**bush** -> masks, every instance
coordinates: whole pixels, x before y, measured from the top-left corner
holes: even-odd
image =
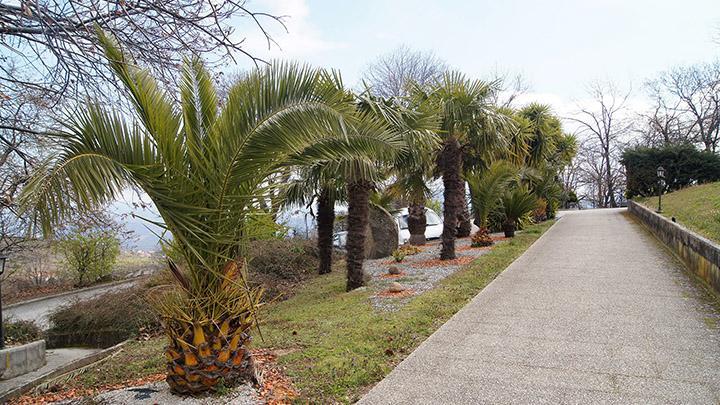
[[[19,320],[17,321],[13,321],[3,322],[3,326],[5,335],[5,341],[6,345],[21,345],[42,339],[43,335],[42,331],[34,322],[25,320]]]
[[[281,295],[288,297],[294,285],[316,274],[319,263],[319,256],[316,245],[316,241],[299,239],[271,239],[269,240],[255,241],[250,244],[248,253],[250,280],[255,283],[262,285],[266,289],[265,299],[272,299]]]
[[[627,186],[626,197],[630,198],[641,196],[650,196],[658,194],[658,180],[656,172],[658,167],[662,166],[665,170],[665,192],[671,192],[691,185],[705,183],[720,180],[720,156],[710,152],[700,151],[692,145],[687,144],[683,145],[672,145],[660,148],[639,147],[625,150],[622,156],[621,163],[626,167]]]
[[[154,333],[160,331],[160,323],[158,318],[150,307],[145,298],[147,291],[138,287],[107,294],[91,299],[74,303],[70,305],[59,309],[50,315],[50,320],[52,327],[47,333],[48,347],[61,347],[79,345],[95,347],[107,347],[143,333]]]

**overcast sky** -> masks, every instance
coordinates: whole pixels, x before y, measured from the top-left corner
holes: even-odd
[[[250,0],[247,6],[256,11],[266,11],[276,15],[287,15],[286,23],[289,33],[269,22],[264,23],[280,46],[268,51],[262,36],[250,21],[238,21],[237,36],[247,36],[248,51],[264,58],[292,59],[341,70],[347,86],[357,86],[367,65],[378,57],[404,45],[417,50],[432,51],[455,68],[477,78],[491,78],[495,72],[523,75],[532,88],[519,102],[537,101],[550,104],[560,116],[568,116],[577,110],[576,103],[585,103],[586,86],[594,80],[611,81],[621,88],[634,90],[629,105],[637,109],[644,106],[643,81],[673,66],[711,61],[720,56],[720,45],[716,41],[720,35],[720,0],[647,0],[459,1],[363,0]],[[126,224],[139,235],[138,247],[151,250],[158,239],[138,220],[128,218]],[[249,68],[253,65],[246,59],[239,59],[239,66],[228,65],[228,70]],[[118,204],[120,212],[127,212],[126,204]]]
[[[643,81],[670,67],[712,60],[720,55],[720,45],[715,41],[720,33],[720,0],[567,0],[537,1],[523,0],[490,1],[330,0],[250,0],[249,7],[287,16],[288,34],[275,25],[272,31],[282,49],[274,48],[269,52],[259,36],[246,24],[239,25],[238,34],[249,34],[248,43],[254,52],[266,57],[302,60],[317,65],[341,69],[347,85],[356,85],[368,63],[403,44],[417,50],[430,50],[456,68],[474,77],[488,78],[497,71],[523,75],[532,87],[528,98],[553,104],[558,110],[567,110],[585,96],[586,85],[593,80],[610,80],[623,88],[633,88],[636,102],[643,96]]]

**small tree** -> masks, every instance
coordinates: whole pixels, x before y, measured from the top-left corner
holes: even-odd
[[[71,229],[59,241],[57,247],[67,271],[73,276],[76,286],[84,286],[100,280],[110,275],[120,251],[120,244],[117,231],[109,226],[103,225],[95,226],[81,225]]]

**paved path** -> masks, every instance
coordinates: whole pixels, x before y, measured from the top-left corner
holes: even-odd
[[[31,372],[8,380],[0,380],[0,402],[3,402],[6,396],[15,396],[20,395],[28,389],[24,387],[37,385],[37,380],[46,378],[50,374],[73,363],[83,358],[99,352],[101,349],[71,348],[63,348],[59,349],[50,349],[46,351],[46,365],[37,370]]]
[[[125,283],[116,283],[111,285],[88,288],[74,293],[34,300],[24,303],[14,304],[3,310],[3,319],[26,320],[33,321],[43,329],[49,328],[48,316],[55,310],[60,307],[79,300],[84,300],[113,291],[118,291],[130,287],[136,283],[136,280],[132,280]]]
[[[704,291],[700,290],[674,258],[647,232],[619,210],[592,210],[568,213],[522,256],[425,342],[361,400],[361,404],[565,403],[683,403],[720,404],[720,316]]]

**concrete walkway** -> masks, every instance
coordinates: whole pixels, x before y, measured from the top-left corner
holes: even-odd
[[[578,211],[568,213],[525,253],[464,308],[436,332],[361,400],[360,404],[401,404],[532,403],[679,403],[720,404],[720,316],[708,297],[684,271],[680,263],[622,209]]]
[[[20,395],[28,389],[37,385],[39,381],[43,381],[66,368],[72,364],[102,351],[99,349],[73,348],[63,348],[61,349],[50,349],[46,351],[46,365],[35,371],[7,380],[0,380],[0,403],[4,403],[7,398]]]

